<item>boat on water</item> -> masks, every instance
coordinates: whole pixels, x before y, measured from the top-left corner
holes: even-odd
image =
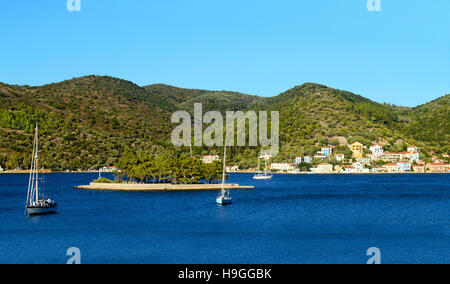
[[[224,206],[225,205],[231,205],[232,203],[232,198],[229,189],[226,189],[225,187],[226,167],[226,144],[225,142],[224,150],[223,169],[222,182],[222,186],[221,191],[219,194],[219,195],[216,200],[217,204]]]
[[[264,173],[260,172],[258,172],[259,173],[252,178],[255,180],[270,180],[274,177],[272,176],[274,175],[268,174],[267,169],[267,161],[265,158],[265,168]],[[259,161],[261,161],[258,158],[258,171],[259,171],[260,167]]]
[[[36,131],[34,140],[32,158],[27,195],[26,208],[28,215],[40,215],[45,214],[56,213],[57,205],[55,201],[50,199],[44,198],[40,195],[39,188],[39,183],[42,179],[39,178],[39,160],[38,156],[39,150],[38,144],[39,132],[38,124],[36,124]]]

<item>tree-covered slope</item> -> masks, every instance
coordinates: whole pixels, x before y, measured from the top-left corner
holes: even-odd
[[[165,138],[169,130],[169,114],[158,107],[144,89],[130,82],[110,77],[89,76],[39,87],[0,85],[0,163],[7,168],[23,167],[28,165],[32,142],[32,135],[35,122],[39,120],[41,129],[42,160],[44,167],[58,169],[86,169],[106,164],[112,164],[119,158],[126,147],[133,146],[148,149]]]
[[[448,152],[450,143],[449,130],[449,95],[415,108],[398,107],[377,103],[358,95],[317,84],[310,83],[295,87],[275,97],[265,98],[232,92],[185,89],[160,84],[141,87],[131,82],[111,77],[88,76],[38,87],[8,85],[0,83],[0,166],[9,169],[28,167],[32,141],[33,128],[36,121],[40,120],[41,130],[42,159],[44,167],[56,169],[86,169],[115,164],[126,150],[151,154],[180,151],[172,148],[169,140],[171,131],[175,126],[170,123],[171,114],[177,110],[193,111],[194,103],[203,103],[204,112],[211,110],[223,111],[228,110],[280,111],[281,151],[276,161],[291,161],[296,155],[313,154],[323,145],[338,145],[337,151],[348,151],[345,144],[359,141],[367,145],[376,142],[391,146],[393,150],[402,150],[408,143],[439,152]],[[230,160],[245,167],[255,166],[258,148],[230,148]],[[194,153],[198,155],[216,151],[204,147],[200,149],[194,148]]]

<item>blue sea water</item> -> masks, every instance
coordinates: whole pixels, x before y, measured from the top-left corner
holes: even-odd
[[[233,174],[230,182],[257,186],[254,190],[232,191],[234,204],[223,208],[215,204],[216,192],[154,192],[142,193],[75,190],[73,186],[85,184],[96,178],[97,174],[45,174],[44,190],[60,204],[58,214],[29,218],[23,215],[28,176],[3,174],[0,179],[0,263],[66,263],[69,257],[65,255],[68,247],[80,248],[82,263],[219,263],[296,263],[366,263],[370,257],[365,254],[370,247],[378,247],[381,251],[381,263],[450,263],[450,175],[276,175],[272,181],[254,181],[249,174]]]

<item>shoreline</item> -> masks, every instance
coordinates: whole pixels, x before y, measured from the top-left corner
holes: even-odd
[[[270,173],[273,175],[394,175],[417,174],[450,174],[450,172],[440,172],[436,173],[428,172],[423,173],[415,172],[406,172],[388,173],[384,172],[378,173],[335,173],[337,172],[329,173],[319,173],[307,172],[291,173]],[[60,171],[40,170],[38,174],[94,174],[98,174],[98,171],[76,171],[70,172],[64,171]],[[0,174],[30,174],[30,170],[25,170],[21,171],[8,171],[0,172]],[[241,171],[236,172],[227,172],[227,174],[256,174],[259,172]],[[115,174],[112,172],[100,172],[103,174]]]

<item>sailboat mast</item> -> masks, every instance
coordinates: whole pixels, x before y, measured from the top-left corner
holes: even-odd
[[[226,190],[225,189],[225,183],[226,167],[226,144],[225,142],[224,151],[223,168],[222,185],[222,191]]]
[[[35,142],[36,146],[35,155],[36,162],[35,167],[36,165],[36,171],[35,176],[36,182],[35,187],[36,185],[36,201],[40,200],[39,199],[38,186],[38,180],[39,182],[38,175],[39,168],[38,155],[38,124],[36,124],[36,133]]]

